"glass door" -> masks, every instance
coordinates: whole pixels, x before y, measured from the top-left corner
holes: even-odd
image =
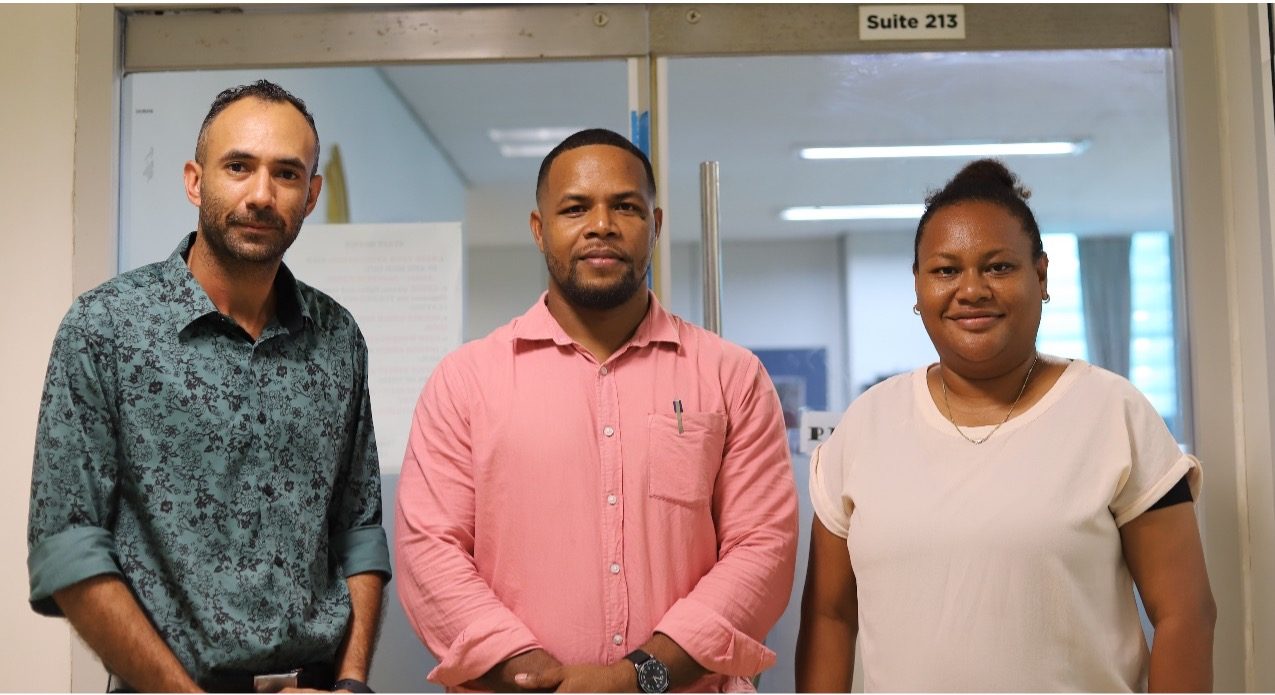
[[[870,384],[935,359],[928,339],[912,312],[911,247],[916,218],[904,210],[873,219],[828,219],[828,207],[917,205],[967,160],[958,158],[811,159],[803,148],[1062,141],[1077,146],[1072,154],[1004,157],[1030,187],[1051,258],[1051,295],[1041,333],[1042,351],[1099,362],[1113,353],[1188,448],[1191,430],[1178,365],[1184,365],[1178,274],[1167,17],[1163,6],[1118,6],[1060,11],[1043,6],[967,6],[968,38],[956,42],[859,40],[856,5],[718,6],[655,5],[329,11],[269,11],[233,14],[130,15],[124,54],[120,270],[164,257],[195,218],[180,194],[179,173],[207,104],[219,88],[266,76],[293,90],[313,106],[325,147],[324,164],[337,144],[344,164],[350,222],[462,221],[464,252],[464,340],[479,337],[523,310],[545,285],[544,267],[526,231],[537,163],[559,130],[600,125],[650,142],[667,222],[653,282],[667,307],[693,321],[702,322],[699,162],[721,162],[722,335],[758,353],[772,373],[790,418],[804,408],[841,411]],[[419,690],[432,661],[391,601],[372,684],[383,690]],[[781,659],[760,681],[762,691],[789,691],[810,511],[806,493],[807,458],[793,454],[803,520],[797,586],[787,613],[768,641]],[[1129,335],[1101,335],[1092,330],[1115,286],[1128,295]],[[1129,263],[1097,273],[1086,259],[1109,240],[1127,249]],[[386,475],[387,520],[397,475]],[[323,198],[311,222],[326,221],[327,201]],[[270,40],[285,30],[294,42]]]
[[[1176,229],[1167,48],[1098,50],[869,53],[660,59],[667,97],[668,209],[665,218],[672,248],[673,309],[696,321],[702,318],[699,162],[719,160],[722,336],[759,354],[775,381],[792,428],[800,409],[840,411],[877,381],[937,360],[919,319],[910,311],[915,300],[911,270],[914,234],[924,198],[977,156],[939,156],[920,147],[983,144],[993,152],[1054,143],[1061,154],[998,155],[1029,187],[1049,258],[1050,302],[1045,307],[1038,347],[1045,353],[1087,360],[1126,375],[1148,396],[1183,444],[1190,447],[1179,388],[1173,253]],[[811,509],[806,491],[809,458],[794,451],[794,469],[801,500],[802,537],[797,582],[787,613],[769,639],[781,660],[760,682],[763,691],[786,691],[794,688],[792,669]],[[830,148],[891,148],[864,159],[861,152]]]
[[[193,158],[198,127],[215,95],[224,88],[261,79],[273,80],[308,103],[321,137],[320,172],[326,180],[318,204],[285,262],[290,263],[309,231],[327,223],[366,224],[460,223],[463,282],[449,296],[460,300],[464,334],[438,345],[440,356],[463,341],[479,338],[524,312],[546,288],[546,269],[528,228],[539,162],[554,144],[579,128],[601,126],[626,134],[630,128],[630,64],[624,59],[566,62],[522,62],[146,72],[127,75],[123,82],[120,272],[165,258],[195,225],[196,212],[183,195],[181,177],[184,161]],[[384,524],[392,542],[397,480],[415,400],[431,369],[415,369],[378,391],[377,371],[391,350],[377,348],[379,320],[360,313],[338,295],[355,313],[369,344],[374,409],[383,476]],[[380,690],[412,692],[437,688],[423,679],[435,662],[411,628],[397,598],[388,601],[371,683]],[[299,270],[298,277],[331,291]]]

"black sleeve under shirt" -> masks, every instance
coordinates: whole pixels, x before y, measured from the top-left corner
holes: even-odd
[[[1187,476],[1183,476],[1172,488],[1147,510],[1148,511],[1167,507],[1179,504],[1194,501],[1189,485]]]

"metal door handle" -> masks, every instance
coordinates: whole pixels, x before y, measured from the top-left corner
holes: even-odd
[[[703,273],[703,323],[705,328],[719,335],[721,334],[721,269],[719,227],[719,163],[715,161],[707,161],[700,164]]]

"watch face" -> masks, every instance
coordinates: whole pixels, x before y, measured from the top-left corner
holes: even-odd
[[[650,658],[637,667],[637,677],[639,688],[646,693],[663,693],[668,691],[669,685],[669,676],[667,667],[661,662],[653,658]]]

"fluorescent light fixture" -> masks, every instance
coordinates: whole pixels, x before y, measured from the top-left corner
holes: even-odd
[[[522,144],[500,144],[500,151],[501,155],[507,158],[543,158],[552,150],[556,143],[526,143]]]
[[[489,129],[488,136],[493,143],[540,143],[549,142],[555,144],[578,131],[580,128],[558,127],[542,127],[535,128]]]
[[[798,155],[803,159],[815,160],[834,159],[914,158],[929,157],[974,157],[1030,155],[1073,155],[1084,151],[1088,146],[1088,140],[1074,141],[1000,143],[981,143],[934,145],[875,146],[853,147],[815,147],[801,148]]]
[[[502,156],[508,158],[540,158],[545,156],[560,142],[581,129],[568,127],[542,127],[534,128],[490,129],[487,134],[490,140],[497,145]]]
[[[824,221],[849,220],[919,219],[924,212],[924,204],[886,204],[881,205],[819,206],[791,207],[781,211],[780,218],[786,221]]]

